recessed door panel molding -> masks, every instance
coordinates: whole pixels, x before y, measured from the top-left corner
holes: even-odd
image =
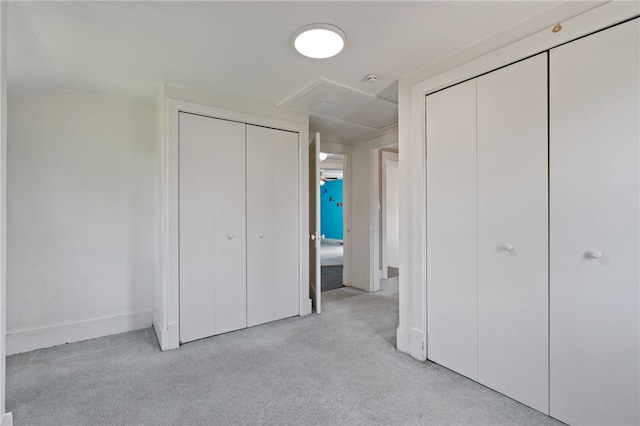
[[[180,341],[185,342],[246,327],[246,282],[245,197],[245,124],[188,114],[180,113],[179,155],[180,297]]]
[[[298,286],[299,266],[297,260],[299,251],[298,216],[298,137],[296,133],[248,125],[247,130],[247,291],[247,325],[251,326],[299,314],[299,299]]]
[[[548,413],[548,229],[547,54],[544,53],[477,78],[478,227],[478,381],[542,412]]]
[[[477,380],[477,208],[476,185],[476,80],[471,80],[426,97],[427,131],[426,138],[427,160],[427,296],[428,358],[466,376]]]
[[[550,57],[550,317],[550,373],[551,415],[570,424],[599,425],[636,425],[640,423],[640,366],[639,253],[640,135],[639,128],[640,106],[640,21],[636,19],[551,50]]]

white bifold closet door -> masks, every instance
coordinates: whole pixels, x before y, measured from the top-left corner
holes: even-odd
[[[247,124],[247,307],[247,325],[251,326],[287,317],[299,315],[299,212],[298,133],[255,126]]]
[[[426,96],[427,199],[427,293],[428,359],[438,363],[477,381],[477,247],[476,144],[476,80],[474,79]]]
[[[180,342],[186,342],[246,327],[246,285],[245,124],[184,113],[179,113],[179,243],[180,313]]]
[[[594,425],[640,425],[640,281],[639,262],[640,228],[640,21],[636,19],[567,44],[552,50],[550,60],[550,296],[550,404],[552,416],[571,424]]]
[[[544,53],[479,77],[477,81],[477,118],[478,250],[478,381],[540,411],[548,413],[548,209],[547,54]]]

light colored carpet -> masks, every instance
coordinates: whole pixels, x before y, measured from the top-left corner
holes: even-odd
[[[336,425],[340,424],[509,425],[550,425],[559,423],[529,408],[433,363],[418,361],[394,349],[398,317],[398,280],[390,279],[383,282],[381,292],[366,293],[348,287],[323,293],[323,313],[283,320],[190,343],[176,350],[160,352],[152,329],[148,329],[11,356],[7,360],[7,410],[13,412],[15,425],[88,425],[105,424],[190,425],[213,424]]]

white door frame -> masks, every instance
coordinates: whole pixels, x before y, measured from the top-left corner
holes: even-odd
[[[310,282],[309,292],[312,302],[312,307],[318,315],[322,312],[321,305],[321,242],[322,238],[320,226],[321,226],[320,185],[320,164],[319,157],[320,153],[321,135],[317,131],[309,145],[308,167],[309,173],[309,234],[309,284]]]
[[[398,162],[398,153],[391,152],[382,150],[381,153],[381,176],[380,181],[381,189],[380,187],[381,198],[380,202],[381,208],[381,213],[380,217],[381,223],[380,229],[381,229],[380,247],[381,253],[381,279],[387,279],[388,275],[387,232],[387,189],[386,191],[387,183],[387,173],[388,161],[393,161]]]
[[[164,124],[165,137],[161,139],[162,176],[161,187],[160,219],[161,231],[160,239],[161,285],[158,290],[163,303],[155,307],[153,323],[162,350],[177,348],[179,344],[179,257],[178,248],[179,242],[178,219],[178,119],[180,111],[261,126],[269,127],[298,133],[299,169],[299,236],[300,240],[299,267],[299,307],[300,315],[311,314],[311,302],[309,298],[309,250],[308,246],[309,226],[309,205],[307,184],[308,180],[308,125],[279,119],[274,119],[175,99],[166,98]]]
[[[348,145],[343,145],[338,143],[328,142],[321,139],[320,151],[326,153],[339,154],[343,156],[343,285],[348,286],[352,286],[352,244],[350,236],[351,228],[351,155],[352,146]]]
[[[395,155],[397,160],[397,154],[383,151],[384,149],[397,147],[397,142],[377,148],[371,150],[371,184],[370,188],[371,194],[370,217],[371,229],[370,250],[371,254],[370,265],[370,274],[372,285],[371,291],[375,292],[380,290],[380,280],[386,278],[386,269],[384,265],[385,260],[384,255],[384,249],[383,245],[385,240],[384,235],[385,230],[383,216],[383,193],[382,195],[384,162],[387,158],[386,154]]]

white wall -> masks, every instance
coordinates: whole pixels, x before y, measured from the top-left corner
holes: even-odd
[[[351,285],[366,291],[374,291],[375,271],[372,270],[372,257],[378,255],[373,244],[374,230],[380,225],[377,223],[378,211],[373,207],[374,191],[373,183],[379,180],[378,170],[374,170],[373,166],[374,154],[373,150],[396,143],[397,139],[397,129],[392,127],[387,134],[373,139],[354,143],[351,157],[351,199],[352,211],[351,235],[352,247],[351,253],[352,259]]]
[[[156,125],[153,105],[139,104],[123,99],[76,91],[57,90],[12,96],[8,100],[8,126],[7,253],[7,353],[13,353],[151,326],[153,304],[154,262],[154,174]]]
[[[7,110],[6,81],[7,59],[7,24],[8,2],[0,2],[0,9],[0,425],[7,426],[13,424],[11,413],[5,413],[6,344],[6,227],[6,202],[7,150]]]
[[[384,160],[385,173],[385,182],[382,183],[385,185],[384,209],[385,213],[385,252],[386,265],[397,268],[399,267],[399,168],[397,160]]]
[[[354,287],[367,291],[371,291],[370,263],[371,259],[370,245],[371,221],[370,204],[372,175],[371,171],[372,153],[365,141],[354,144],[352,150],[351,169],[351,210],[352,220],[350,236],[352,245],[351,256],[351,277],[350,284]]]

